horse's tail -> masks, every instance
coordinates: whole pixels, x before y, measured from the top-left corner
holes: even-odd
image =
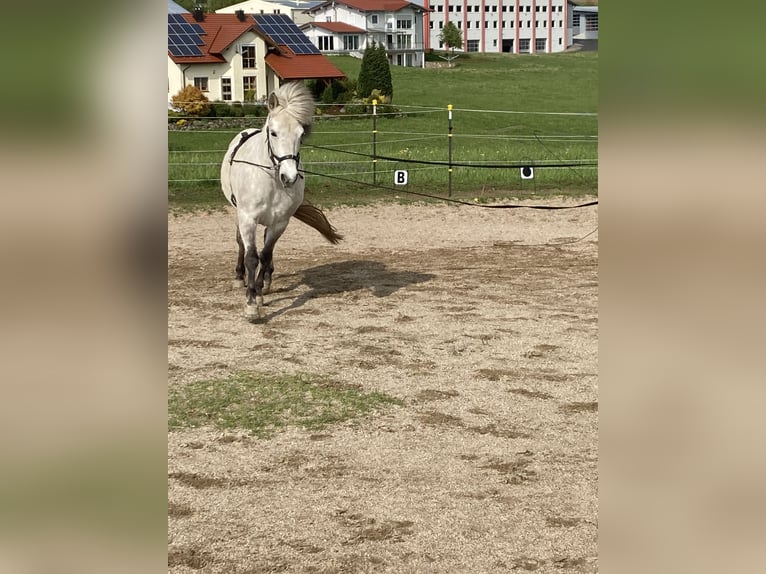
[[[330,223],[322,211],[317,207],[304,200],[293,215],[293,217],[315,229],[332,244],[338,244],[344,237],[337,232],[336,228]]]

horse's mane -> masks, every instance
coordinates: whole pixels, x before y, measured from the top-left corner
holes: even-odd
[[[279,102],[278,108],[290,114],[308,131],[314,120],[315,104],[312,94],[306,87],[303,82],[297,81],[283,83],[276,91]]]

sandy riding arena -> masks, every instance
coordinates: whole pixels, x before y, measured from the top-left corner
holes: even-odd
[[[494,210],[444,205],[383,205],[325,210],[328,218],[346,238],[339,246],[331,246],[314,230],[294,220],[276,246],[272,294],[265,296],[265,320],[254,325],[243,318],[245,293],[232,285],[236,254],[234,212],[169,216],[168,355],[170,389],[183,389],[202,381],[219,381],[243,372],[323,377],[339,388],[388,396],[395,401],[362,415],[316,429],[289,423],[267,436],[211,426],[173,428],[168,434],[168,571],[175,573],[416,573],[597,572],[597,454],[598,232],[576,241],[597,228],[597,207],[558,211]],[[575,205],[575,200],[555,199],[546,203]]]

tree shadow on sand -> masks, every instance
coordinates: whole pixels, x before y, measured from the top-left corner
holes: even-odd
[[[288,311],[301,307],[309,300],[317,297],[360,290],[370,290],[375,297],[386,297],[402,288],[431,280],[436,275],[411,271],[398,271],[387,268],[385,264],[377,261],[352,260],[325,264],[309,268],[295,274],[299,280],[292,285],[279,290],[278,292],[289,292],[301,285],[306,285],[311,290],[300,295],[289,305],[265,316],[264,323]],[[268,302],[272,304],[288,297],[281,297]]]

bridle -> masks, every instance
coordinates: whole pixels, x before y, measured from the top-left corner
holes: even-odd
[[[279,168],[282,162],[291,159],[295,161],[297,170],[300,163],[300,153],[296,154],[287,154],[283,156],[277,156],[274,152],[271,144],[269,126],[265,125],[267,148],[272,165],[273,166],[269,166],[245,160],[235,159],[236,154],[239,150],[249,138],[256,135],[262,131],[260,128],[252,132],[242,132],[240,140],[231,153],[229,160],[229,165],[236,163],[243,163],[264,169],[266,171],[274,170],[276,176],[279,172]],[[298,171],[298,177],[304,179],[304,174]]]
[[[279,168],[282,162],[288,160],[294,160],[296,163],[296,170],[300,162],[300,153],[296,154],[288,154],[281,156],[277,156],[274,152],[271,144],[270,135],[270,128],[266,125],[266,137],[268,153],[274,167],[278,171]],[[303,177],[300,173],[299,177]]]

